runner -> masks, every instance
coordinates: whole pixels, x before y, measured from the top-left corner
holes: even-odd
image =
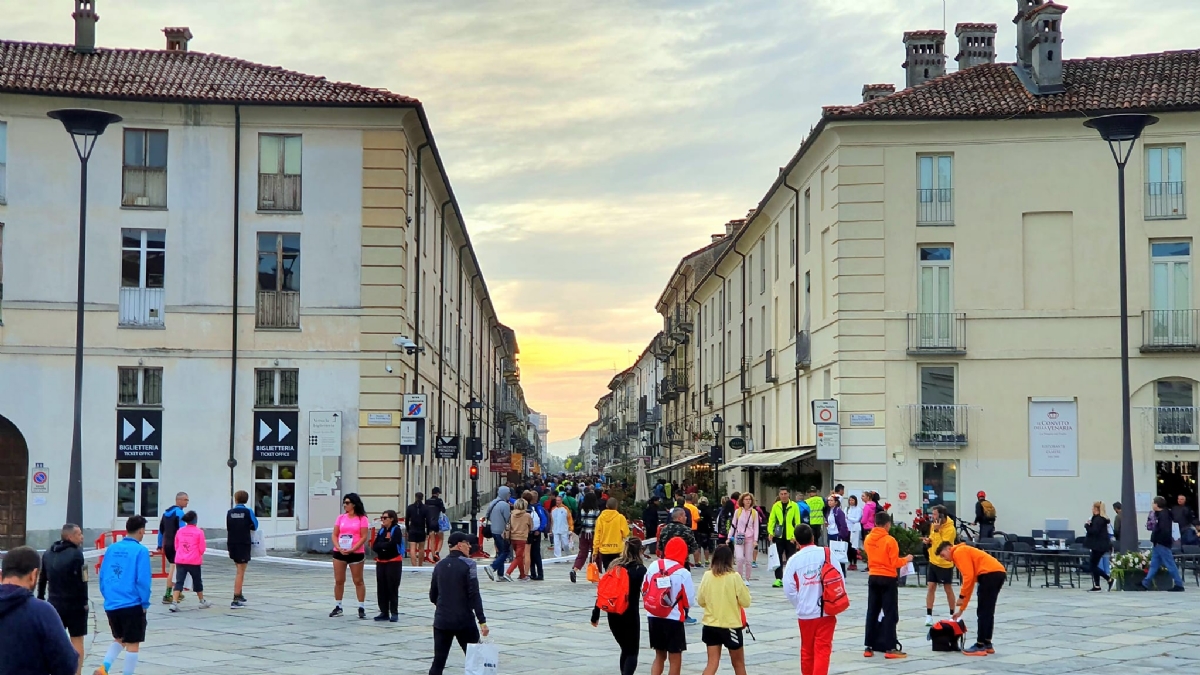
[[[425,555],[425,543],[428,537],[429,528],[431,519],[429,510],[425,504],[423,492],[416,492],[415,501],[407,507],[405,524],[408,546],[413,565],[417,567],[423,566]]]
[[[227,512],[226,522],[227,528],[227,546],[229,558],[235,563],[234,597],[229,608],[234,609],[244,608],[247,602],[243,592],[243,584],[246,571],[251,558],[253,545],[251,533],[258,530],[258,521],[252,509],[247,506],[249,495],[245,490],[239,490],[234,494],[236,505]]]
[[[497,491],[497,498],[491,502],[485,510],[487,523],[495,548],[495,556],[491,566],[483,569],[493,581],[501,582],[510,581],[504,575],[504,567],[509,551],[509,542],[502,537],[511,517],[511,508],[509,501],[510,489],[506,486],[500,486]]]
[[[783,570],[787,560],[795,550],[794,537],[795,527],[801,523],[801,511],[799,506],[790,499],[789,489],[781,488],[778,493],[778,500],[771,508],[767,526],[767,540],[776,546],[780,565],[774,572],[776,579],[772,586],[778,588],[783,586],[782,578]]]
[[[553,550],[555,557],[562,557],[568,553],[570,546],[570,537],[574,524],[570,509],[566,506],[562,497],[558,495],[550,513],[551,525],[551,530],[553,538]],[[581,551],[583,546],[581,541]]]
[[[753,556],[757,546],[757,537],[760,523],[758,512],[754,507],[754,497],[751,492],[741,493],[737,508],[732,515],[729,532],[729,539],[735,553],[738,572],[748,584],[752,576],[752,566]]]
[[[176,494],[175,505],[166,511],[160,519],[157,550],[163,554],[170,566],[167,577],[167,587],[162,600],[162,604],[170,604],[174,602],[173,588],[175,575],[175,533],[183,526],[182,518],[189,503],[189,498],[187,492],[180,492]]]
[[[646,573],[646,568],[642,562],[642,541],[635,537],[629,537],[626,541],[621,555],[612,562],[606,576],[616,573],[616,568],[623,568],[627,579],[627,607],[623,613],[607,612],[610,631],[620,648],[619,666],[621,675],[632,675],[636,672],[640,645],[640,617],[638,609],[641,589]],[[599,602],[592,607],[591,625],[597,628],[601,610]],[[598,586],[598,600],[606,588],[603,578]]]
[[[953,545],[949,542],[941,542],[936,554],[957,567],[963,579],[959,597],[958,610],[951,616],[955,620],[959,619],[968,606],[975,584],[979,584],[979,603],[977,609],[977,623],[978,639],[976,644],[962,652],[969,656],[984,656],[995,653],[992,641],[994,629],[995,608],[999,593],[1006,581],[1005,567],[986,552],[964,544]]]
[[[123,670],[124,675],[133,675],[139,658],[140,645],[145,639],[147,624],[147,612],[150,604],[151,586],[150,553],[142,544],[146,522],[143,516],[131,516],[125,523],[126,536],[105,549],[99,576],[99,584],[109,625],[114,641],[107,651],[102,666],[94,671],[93,675],[108,675],[112,670],[112,664],[122,651],[126,652]]]
[[[593,552],[594,528],[596,519],[600,516],[596,494],[592,492],[585,495],[583,502],[579,526],[579,549],[570,574],[570,579],[572,583],[576,582],[578,572],[586,564]]]
[[[687,648],[684,624],[684,613],[695,596],[695,587],[691,574],[684,565],[688,555],[687,545],[679,536],[665,544],[662,557],[648,568],[647,576],[642,586],[643,601],[648,617],[649,647],[655,651],[655,658],[651,670],[651,675],[662,675],[665,663],[669,660],[670,666],[669,675],[680,675],[682,654]]]
[[[444,542],[445,532],[449,530],[449,522],[445,505],[441,497],[441,487],[434,487],[431,492],[431,496],[424,500],[430,517],[429,535],[425,549],[431,553],[432,559],[435,563],[440,560],[440,553]]]
[[[891,517],[884,511],[875,513],[875,526],[867,537],[864,543],[869,569],[864,657],[873,657],[875,651],[883,651],[887,659],[904,659],[907,655],[900,648],[896,633],[898,621],[898,571],[912,562],[912,554],[900,559],[898,543],[890,533]]]
[[[733,568],[734,557],[732,549],[723,545],[717,548],[713,554],[711,569],[705,572],[697,592],[696,603],[705,609],[703,618],[702,639],[707,648],[707,665],[702,675],[715,675],[720,662],[722,647],[728,649],[732,666],[736,675],[746,675],[743,645],[744,609],[751,605],[751,597],[745,582]]]
[[[429,599],[436,606],[433,623],[434,643],[434,656],[428,675],[443,675],[446,662],[452,644],[456,639],[465,654],[468,644],[478,643],[481,635],[486,638],[489,633],[483,608],[476,563],[470,557],[470,536],[462,532],[453,532],[449,537],[449,555],[436,564],[432,572]]]
[[[381,516],[381,526],[373,539],[372,548],[375,555],[379,614],[373,619],[378,622],[385,621],[398,622],[398,593],[403,571],[403,558],[401,551],[403,540],[402,531],[398,524],[398,514],[393,510],[384,510]]]
[[[61,529],[61,539],[42,555],[41,572],[37,580],[37,596],[39,600],[46,598],[47,585],[49,585],[49,603],[57,612],[79,657],[79,666],[76,672],[81,672],[84,650],[84,638],[88,633],[89,602],[87,564],[84,559],[82,551],[83,534],[78,525],[68,523]]]
[[[624,540],[630,536],[630,529],[626,518],[619,510],[619,501],[615,498],[610,498],[607,502],[607,507],[596,520],[595,525],[593,547],[598,558],[599,566],[601,572],[605,571],[610,563],[619,556],[623,548]]]
[[[823,606],[824,585],[821,576],[826,560],[827,549],[814,545],[814,535],[810,526],[802,524],[795,528],[795,536],[799,549],[789,560],[785,570],[785,595],[795,609],[801,638],[801,675],[828,675],[829,665],[837,619],[824,613]]]
[[[343,499],[344,513],[340,515],[335,522],[332,535],[335,548],[333,555],[334,585],[335,608],[330,612],[329,617],[339,617],[344,614],[342,603],[347,566],[350,570],[358,602],[358,618],[366,619],[365,600],[365,586],[363,578],[365,555],[365,545],[371,530],[370,522],[365,514],[365,508],[361,499],[356,493],[347,493]]]
[[[76,675],[82,659],[64,632],[62,618],[49,603],[33,598],[33,591],[39,582],[39,557],[36,550],[22,545],[7,552],[0,568],[0,633],[5,637],[0,642],[0,672],[15,675]]]
[[[810,486],[805,501],[809,515],[808,522],[813,530],[814,542],[819,545],[821,543],[822,529],[825,524],[825,513],[827,509],[826,499],[820,496],[818,490],[815,486]]]
[[[169,608],[172,613],[179,611],[179,603],[186,578],[190,575],[193,589],[199,600],[199,607],[205,610],[213,605],[204,598],[202,576],[201,572],[206,545],[205,535],[201,529],[197,527],[197,515],[195,511],[188,511],[183,517],[184,527],[175,534],[177,570],[173,601]]]

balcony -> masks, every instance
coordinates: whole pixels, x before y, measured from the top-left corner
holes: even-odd
[[[953,188],[938,188],[936,189],[917,189],[917,224],[922,225],[953,225],[954,219]]]
[[[674,377],[669,375],[663,378],[660,384],[658,400],[659,403],[666,403],[672,401],[678,400],[679,394]]]
[[[908,343],[907,354],[912,355],[945,354],[957,355],[966,354],[966,320],[965,313],[910,313],[907,318],[908,322]]]
[[[119,297],[119,326],[126,327],[160,328],[164,326],[164,288],[145,288],[121,287]]]
[[[1155,449],[1167,451],[1200,451],[1200,441],[1197,437],[1197,413],[1199,409],[1195,407],[1160,407],[1153,408],[1155,420]]]
[[[1181,310],[1146,310],[1142,312],[1143,339],[1140,351],[1144,353],[1163,352],[1193,352],[1200,351],[1200,310],[1191,309]]]
[[[778,371],[776,365],[776,352],[774,349],[766,350],[765,359],[765,367],[766,371],[765,378],[767,382],[778,383]]]
[[[910,445],[920,448],[954,448],[965,447],[968,442],[968,419],[967,406],[959,404],[941,405],[918,404],[909,406],[909,420],[911,432]]]
[[[672,374],[675,390],[677,394],[683,394],[687,392],[689,385],[686,371],[674,370]]]
[[[1185,182],[1180,181],[1176,182],[1164,182],[1146,183],[1145,206],[1145,219],[1173,219],[1186,217],[1185,202]]]
[[[262,329],[299,329],[299,292],[291,291],[259,291],[257,303],[257,318],[256,327]]]
[[[811,332],[808,330],[802,330],[797,334],[795,364],[797,370],[808,369],[811,367]]]
[[[749,392],[752,390],[751,379],[751,370],[752,368],[751,359],[745,357],[741,359],[740,368],[740,387],[742,392]]]

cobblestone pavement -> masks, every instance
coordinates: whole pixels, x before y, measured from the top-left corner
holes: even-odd
[[[428,671],[432,649],[428,575],[405,570],[401,591],[399,624],[376,623],[374,572],[366,571],[368,621],[356,619],[353,586],[347,582],[347,617],[332,619],[332,573],[326,569],[257,561],[251,565],[245,589],[250,605],[242,610],[229,610],[233,567],[227,560],[208,558],[205,567],[206,596],[217,605],[201,611],[191,592],[176,615],[159,603],[164,582],[156,579],[148,632],[137,671],[141,675],[225,674],[422,674]],[[838,624],[831,672],[863,675],[917,673],[924,675],[1115,673],[1122,675],[1200,672],[1200,590],[1193,584],[1186,593],[1087,593],[1079,589],[1028,589],[1023,578],[1000,594],[995,641],[998,654],[984,658],[932,653],[924,637],[924,589],[902,588],[900,637],[910,656],[907,660],[864,659],[861,654],[867,574],[860,572],[850,576],[851,607]],[[616,671],[618,650],[603,621],[596,630],[587,623],[595,586],[568,582],[566,564],[546,565],[546,582],[496,583],[481,579],[485,606],[494,640],[501,648],[501,673],[559,672],[574,675],[610,675]],[[751,585],[753,605],[747,614],[757,641],[747,641],[746,661],[749,674],[798,673],[798,629],[781,589],[771,588],[763,567]],[[689,651],[684,655],[684,673],[700,673],[705,661],[699,626],[688,628]],[[85,674],[97,666],[110,641],[102,611],[85,663]],[[648,651],[643,618],[643,644],[638,673],[649,673],[653,653]],[[463,655],[455,648],[445,672],[462,674]],[[91,584],[96,608],[102,605],[95,583]],[[973,606],[965,617],[974,629]],[[718,673],[733,673],[726,660]]]

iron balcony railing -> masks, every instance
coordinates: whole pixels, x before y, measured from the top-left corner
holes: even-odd
[[[299,328],[299,292],[289,291],[258,291],[257,318],[257,328]]]
[[[910,406],[910,426],[912,433],[910,444],[917,447],[962,447],[968,444],[968,409],[966,405],[958,404],[938,405],[918,404]]]
[[[774,349],[766,350],[765,359],[765,379],[767,382],[778,383],[778,374],[776,366],[776,352]]]
[[[936,189],[917,189],[917,201],[918,205],[917,220],[918,224],[954,224],[953,188],[938,188]]]
[[[966,354],[966,313],[909,313],[908,318],[908,354],[919,354],[941,353],[946,354]]]
[[[658,401],[661,403],[677,400],[679,393],[673,376],[669,375],[661,380]]]
[[[1195,407],[1156,407],[1154,411],[1155,415],[1155,448],[1160,450],[1189,449],[1195,450],[1200,449],[1200,442],[1197,438],[1197,413],[1199,409]]]
[[[1182,180],[1175,182],[1156,182],[1146,183],[1145,208],[1145,218],[1182,218],[1186,216],[1185,203],[1185,184]]]
[[[1141,352],[1200,351],[1200,310],[1192,309],[1179,309],[1175,310],[1144,310],[1142,314],[1143,334]]]
[[[751,370],[752,366],[750,358],[742,358],[740,365],[740,387],[742,392],[748,392],[752,390],[751,377]]]
[[[119,325],[127,327],[162,327],[164,323],[164,288],[147,288],[121,287],[119,295]]]

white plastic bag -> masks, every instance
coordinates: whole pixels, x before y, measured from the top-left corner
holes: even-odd
[[[831,562],[835,564],[848,564],[848,542],[836,540],[829,542],[829,546],[831,554]]]
[[[906,566],[898,571],[898,577],[905,577],[911,575],[915,575],[915,567],[913,563],[909,562]]]
[[[773,571],[781,566],[778,550],[776,546],[772,543],[768,548],[768,570]]]
[[[468,644],[465,663],[465,675],[499,675],[499,650],[496,644],[490,642],[485,642]]]

